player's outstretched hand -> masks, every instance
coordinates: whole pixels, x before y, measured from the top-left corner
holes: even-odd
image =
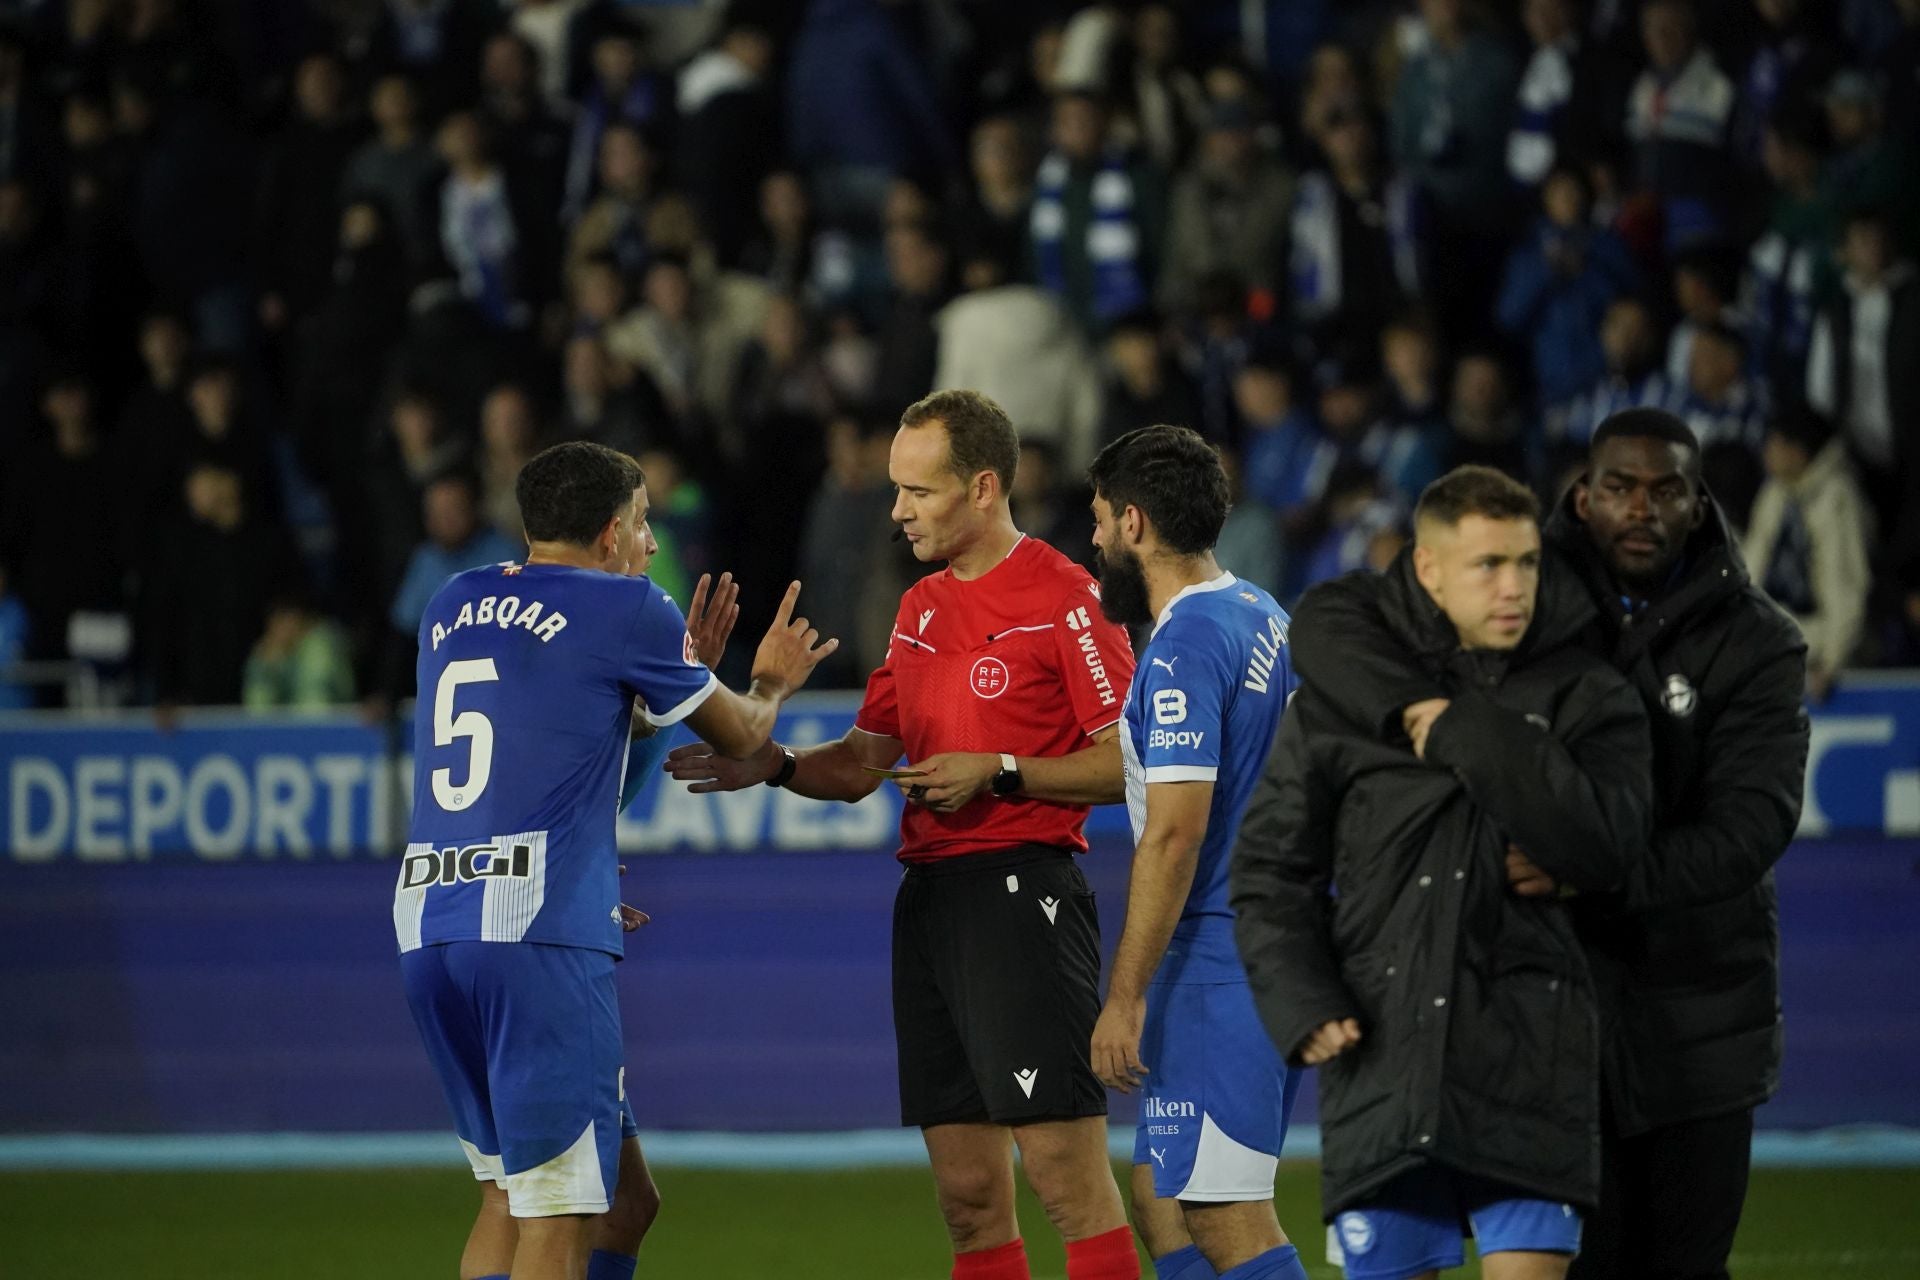
[[[702,574],[694,590],[687,615],[688,627],[701,662],[710,669],[717,668],[723,658],[728,641],[739,616],[737,601],[739,589],[730,572],[723,572],[715,584],[710,574]]]
[[[1560,887],[1553,877],[1534,864],[1517,846],[1510,844],[1506,854],[1505,864],[1510,889],[1518,896],[1533,898],[1555,896]]]
[[[735,760],[721,755],[703,741],[677,747],[669,752],[663,766],[663,771],[677,780],[689,783],[689,790],[697,794],[738,790],[765,782],[778,772],[782,759],[779,749],[770,742],[748,760]]]
[[[1099,1014],[1091,1041],[1091,1066],[1102,1083],[1123,1093],[1129,1093],[1144,1082],[1149,1068],[1140,1060],[1139,1051],[1144,1026],[1145,1000],[1117,1000],[1110,998]]]
[[[1306,1065],[1315,1066],[1328,1062],[1358,1043],[1363,1036],[1356,1018],[1346,1018],[1327,1022],[1309,1036],[1300,1050],[1301,1061]]]
[[[964,807],[989,788],[993,778],[1001,768],[1000,756],[994,753],[944,753],[906,766],[921,776],[896,780],[911,801],[939,813],[952,813]]]
[[[840,642],[836,639],[820,640],[817,630],[811,627],[805,617],[794,618],[793,612],[802,584],[795,580],[789,586],[777,610],[772,624],[759,646],[752,671],[754,682],[771,681],[782,687],[784,697],[799,689],[820,662],[837,650]]]

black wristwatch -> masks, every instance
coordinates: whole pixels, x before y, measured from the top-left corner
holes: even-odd
[[[793,777],[797,769],[797,756],[791,748],[780,744],[775,744],[783,758],[781,765],[777,773],[766,781],[766,785],[777,788],[785,786]]]
[[[1000,753],[1001,769],[992,777],[991,788],[993,795],[1004,797],[1011,796],[1019,792],[1023,785],[1023,778],[1018,768],[1016,758],[1007,753]]]

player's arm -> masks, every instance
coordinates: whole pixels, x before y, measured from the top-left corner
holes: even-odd
[[[854,727],[841,739],[800,749],[787,748],[770,740],[746,759],[727,759],[704,742],[685,745],[667,754],[665,770],[676,779],[690,783],[689,790],[695,793],[737,790],[769,782],[813,799],[857,802],[876,790],[884,779],[867,769],[884,770],[898,762],[904,749],[901,740]],[[781,780],[791,758],[792,770]]]
[[[692,728],[717,754],[740,761],[759,754],[768,745],[781,702],[801,687],[816,665],[838,648],[838,640],[821,641],[805,617],[792,617],[800,586],[797,581],[789,587],[756,653],[749,690],[744,694],[718,687],[685,717]]]
[[[1019,798],[1085,805],[1122,803],[1126,798],[1117,722],[1092,733],[1089,746],[1061,757],[1014,757],[1021,784],[1013,795]],[[1000,753],[945,753],[910,763],[909,768],[922,776],[897,780],[911,798],[937,812],[956,812],[987,791],[1005,765]]]
[[[1191,890],[1213,797],[1213,781],[1178,781],[1146,785],[1146,822],[1134,856],[1124,928],[1114,957],[1107,999],[1095,1028],[1092,1044],[1092,1068],[1104,1083],[1126,1093],[1139,1084],[1148,1068],[1138,1057],[1145,1014],[1146,988],[1163,958]]]

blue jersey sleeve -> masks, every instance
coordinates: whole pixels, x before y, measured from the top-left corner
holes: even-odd
[[[1144,725],[1143,779],[1146,784],[1217,780],[1228,711],[1233,682],[1233,662],[1224,649],[1225,635],[1218,627],[1181,625],[1184,619],[1176,617],[1152,640],[1142,656],[1143,675],[1138,693]]]
[[[677,723],[697,709],[719,686],[716,678],[700,661],[683,615],[669,596],[649,583],[642,603],[635,611],[621,662],[622,683],[645,701],[645,718],[658,729]]]

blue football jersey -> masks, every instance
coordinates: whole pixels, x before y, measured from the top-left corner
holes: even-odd
[[[1227,573],[1184,590],[1164,608],[1138,661],[1127,698],[1121,739],[1129,814],[1136,842],[1145,830],[1148,784],[1204,780],[1215,784],[1208,821],[1191,892],[1156,981],[1211,982],[1245,980],[1234,942],[1228,883],[1230,857],[1241,816],[1259,778],[1294,681],[1286,651],[1289,617],[1268,593]]]
[[[664,727],[689,715],[719,686],[698,658],[679,607],[649,580],[556,565],[504,563],[452,576],[430,601],[420,627],[411,824],[393,906],[400,951],[451,941],[537,942],[622,953],[614,830],[634,696],[644,698],[649,720]]]

